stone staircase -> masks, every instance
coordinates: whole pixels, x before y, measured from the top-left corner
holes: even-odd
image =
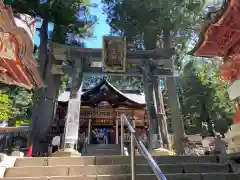
[[[117,155],[121,155],[121,148],[120,144],[88,144],[87,146],[83,148],[82,153],[81,151],[82,156],[96,156]]]
[[[3,180],[131,180],[130,156],[86,156],[84,157],[57,157],[35,158],[17,158],[15,162],[14,167],[10,167],[6,169]],[[160,156],[155,158],[161,169],[166,176],[168,180],[240,180],[240,176],[237,172],[238,168],[223,158],[212,156]],[[136,174],[137,172],[136,180],[157,180],[151,169],[148,165],[146,160],[141,156],[136,156]]]

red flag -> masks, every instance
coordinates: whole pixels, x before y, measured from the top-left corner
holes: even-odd
[[[26,156],[29,157],[33,156],[32,155],[32,145],[30,145],[29,149]]]

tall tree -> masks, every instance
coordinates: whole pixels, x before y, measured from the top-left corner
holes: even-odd
[[[28,14],[34,17],[40,17],[42,20],[41,27],[39,31],[40,38],[39,55],[40,62],[39,60],[40,67],[39,69],[44,81],[45,81],[46,87],[35,91],[34,98],[33,108],[32,113],[32,121],[33,131],[32,135],[33,145],[33,153],[36,154],[38,150],[40,152],[47,152],[47,145],[40,145],[40,137],[44,138],[44,134],[51,124],[55,109],[55,101],[57,97],[60,84],[60,76],[51,74],[52,64],[51,60],[48,56],[48,25],[50,22],[54,24],[54,31],[52,36],[52,40],[59,43],[65,43],[67,35],[67,33],[81,33],[83,28],[86,23],[79,19],[79,10],[86,5],[84,1],[80,0],[70,0],[72,1],[56,0],[48,1],[45,3],[39,3],[42,1],[36,0],[25,0],[21,1],[16,1],[11,5],[16,13],[23,13]]]
[[[5,120],[8,122],[8,126],[14,126],[17,124],[21,124],[21,122],[29,122],[30,114],[31,103],[32,101],[31,96],[31,92],[29,92],[22,88],[10,86],[4,86],[0,91],[0,116],[0,120]],[[13,133],[9,133],[8,144],[8,154],[11,154],[12,151]]]
[[[11,118],[16,120],[17,121],[21,121],[26,122],[26,120],[29,120],[31,116],[32,96],[32,91],[27,91],[27,90],[23,88],[15,87],[16,88],[11,88],[11,90],[9,92],[10,96],[14,103],[13,107],[12,108]]]
[[[167,1],[163,0],[159,1],[150,0],[143,0],[139,1],[135,0],[123,0],[119,1],[109,0],[104,0],[105,4],[105,11],[108,15],[108,21],[112,28],[114,33],[117,33],[126,36],[129,43],[129,49],[152,49],[156,48],[156,44],[164,45],[164,47],[175,47],[177,53],[174,55],[175,60],[174,63],[177,70],[181,64],[180,60],[186,50],[187,43],[192,35],[194,24],[198,21],[200,17],[199,15],[202,9],[201,3],[194,1],[177,1],[173,0]],[[170,95],[169,101],[170,101],[171,108],[174,112],[172,113],[175,124],[175,133],[178,134],[175,138],[176,148],[179,153],[183,153],[182,143],[182,139],[184,135],[184,131],[181,127],[181,122],[175,122],[179,121],[179,116],[181,116],[178,103],[178,97],[175,89],[175,79],[171,77],[168,81],[168,87]],[[173,45],[169,43],[173,41]],[[149,93],[153,92],[149,89]],[[150,97],[150,94],[146,95]]]
[[[188,62],[183,69],[180,75],[179,82],[180,80],[180,90],[179,88],[180,99],[186,131],[191,134],[194,133],[201,133],[205,131],[205,128],[212,135],[214,134],[214,130],[223,134],[224,132],[228,130],[228,126],[231,122],[232,115],[234,110],[234,104],[229,100],[227,92],[227,84],[220,79],[219,74],[219,63],[215,61],[202,61],[202,59],[196,59],[196,60]]]
[[[33,93],[28,91],[23,88],[15,87],[3,87],[5,88],[1,88],[0,93],[0,113],[0,120],[9,120],[11,119],[23,121],[24,120],[29,120],[31,112],[31,106],[32,100],[31,98],[32,94]]]

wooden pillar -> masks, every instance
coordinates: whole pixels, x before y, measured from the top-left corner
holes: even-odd
[[[136,121],[134,117],[134,110],[132,110],[132,121],[133,121],[132,125],[135,130],[136,128]]]
[[[154,105],[153,90],[152,73],[151,75],[152,69],[152,68],[149,61],[145,60],[147,61],[144,61],[143,77],[144,87],[145,98],[147,110],[148,119],[149,123],[148,144],[149,151],[151,151],[152,150],[154,146],[153,137],[156,134],[158,134],[157,121],[156,113]]]
[[[92,119],[89,119],[88,124],[88,144],[90,144],[91,136],[91,131]]]
[[[163,99],[162,90],[161,90],[159,82],[160,80],[158,76],[156,76],[154,77],[153,78],[154,91],[155,103],[155,108],[157,116],[157,120],[159,133],[160,138],[161,136],[160,141],[161,139],[164,146],[164,147],[169,149],[170,147],[170,142],[168,134],[167,120],[165,112],[164,104]]]
[[[116,124],[116,144],[119,144],[119,119],[117,119],[116,114],[115,107],[114,110],[114,117]]]
[[[70,97],[68,107],[67,117],[65,125],[65,134],[64,149],[68,148],[70,149],[74,149],[74,146],[78,139],[79,127],[80,110],[81,104],[81,96],[83,77],[83,73],[82,68],[83,62],[82,64],[83,59],[82,58],[80,59],[75,60],[74,64],[74,68],[72,78],[72,85],[70,93]]]
[[[172,121],[172,126],[174,134],[174,146],[177,154],[184,154],[183,140],[185,136],[184,126],[181,112],[176,83],[176,80],[174,74],[173,72],[172,76],[168,76],[167,79],[168,100]],[[171,36],[171,32],[169,29],[165,29],[164,31],[163,29],[163,36],[164,48],[171,48],[172,46],[171,42],[172,42]],[[172,69],[173,67],[173,63],[172,59],[169,59],[169,62],[172,62]]]
[[[168,98],[168,102],[170,110],[172,121],[172,125],[174,136],[174,146],[177,154],[182,154],[184,153],[183,140],[185,136],[184,125],[182,117],[180,105],[178,97],[177,87],[176,86],[175,77],[173,76],[171,77],[167,77],[167,82]]]

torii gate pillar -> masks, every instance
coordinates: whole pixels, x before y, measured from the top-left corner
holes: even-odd
[[[75,151],[75,146],[78,142],[79,124],[80,113],[81,101],[81,95],[83,80],[83,59],[78,59],[74,61],[74,68],[72,76],[72,84],[68,106],[68,109],[66,119],[64,134],[64,149],[62,149],[53,154],[53,156],[62,156],[66,157],[71,156],[78,156],[82,155],[76,150]]]

